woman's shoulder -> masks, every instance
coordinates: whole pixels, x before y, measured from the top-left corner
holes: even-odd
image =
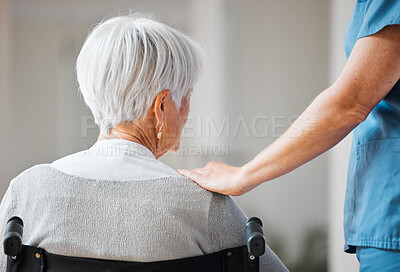
[[[22,184],[29,180],[34,180],[38,177],[42,177],[50,174],[51,172],[51,165],[47,163],[42,163],[44,164],[37,164],[30,167],[26,169],[19,174],[10,181],[10,183],[9,187],[17,187]]]
[[[240,225],[246,222],[247,218],[245,214],[241,208],[235,203],[231,196],[224,195],[216,193],[212,193],[212,198],[210,208],[210,216],[213,216],[217,218],[222,217],[226,220]]]
[[[30,167],[24,170],[19,174],[11,180],[11,183],[16,183],[25,179],[29,178],[33,176],[37,176],[39,174],[44,174],[45,172],[49,172],[51,165],[47,163],[42,163],[44,164],[37,164]]]
[[[195,182],[181,175],[168,175],[156,178],[149,178],[128,180],[106,179],[91,179],[65,173],[54,167],[50,164],[46,163],[35,165],[23,171],[11,181],[10,186],[15,190],[19,191],[27,189],[31,193],[34,191],[42,192],[51,189],[55,195],[59,190],[72,190],[78,192],[83,192],[96,191],[100,192],[107,191],[111,195],[123,194],[137,197],[147,195],[151,193],[152,199],[169,199],[173,201],[196,203],[206,209],[212,217],[226,215],[229,219],[233,216],[238,216],[242,218],[243,213],[230,196],[223,195],[209,191],[203,188]]]

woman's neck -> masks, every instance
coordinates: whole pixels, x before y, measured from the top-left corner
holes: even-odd
[[[151,128],[153,126],[148,126],[144,125],[144,126],[136,124],[132,122],[123,123],[116,125],[118,126],[110,128],[109,134],[101,133],[100,134],[97,140],[122,139],[127,140],[138,143],[138,144],[142,145],[150,150],[157,159],[161,156],[157,151],[157,140],[154,134],[154,129]],[[150,129],[143,129],[143,127],[146,128],[146,127],[150,128]]]

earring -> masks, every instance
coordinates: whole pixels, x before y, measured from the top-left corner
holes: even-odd
[[[161,130],[163,126],[163,123],[162,123],[159,129],[159,131],[157,135],[157,138],[160,139],[161,139],[162,134]]]

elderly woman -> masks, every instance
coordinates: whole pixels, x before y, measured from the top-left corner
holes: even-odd
[[[25,222],[24,243],[44,248],[48,252],[63,255],[116,260],[147,262],[181,258],[206,254],[245,244],[244,231],[246,217],[230,197],[212,193],[183,177],[170,167],[157,160],[166,152],[178,149],[180,136],[188,116],[191,93],[202,66],[203,52],[198,44],[183,34],[156,21],[135,16],[119,16],[107,20],[95,27],[87,39],[78,57],[76,69],[79,86],[85,102],[91,110],[100,129],[98,141],[88,150],[76,153],[47,164],[37,165],[25,171],[12,180],[0,207],[1,228],[12,215],[20,216]],[[262,271],[288,271],[269,247],[261,260]],[[5,256],[0,261],[0,269],[5,270]]]

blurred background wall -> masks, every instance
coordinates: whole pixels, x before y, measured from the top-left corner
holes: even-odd
[[[90,147],[96,140],[98,132],[90,112],[84,104],[77,90],[74,67],[76,58],[90,28],[107,16],[129,12],[153,13],[159,20],[187,33],[201,43],[207,54],[207,63],[204,74],[193,95],[191,113],[183,135],[181,149],[175,154],[168,154],[161,160],[176,168],[190,168],[203,166],[210,160],[218,160],[237,165],[246,163],[281,134],[307,106],[317,94],[334,82],[345,63],[343,36],[356,0],[168,0],[58,0],[0,0],[0,179],[0,196],[4,193],[11,179],[27,168],[39,163],[49,163],[58,158]],[[349,146],[349,137],[331,151],[289,174],[263,185],[251,192],[235,199],[248,216],[257,215],[263,219],[268,243],[292,271],[357,271],[356,257],[343,253],[342,215]]]

